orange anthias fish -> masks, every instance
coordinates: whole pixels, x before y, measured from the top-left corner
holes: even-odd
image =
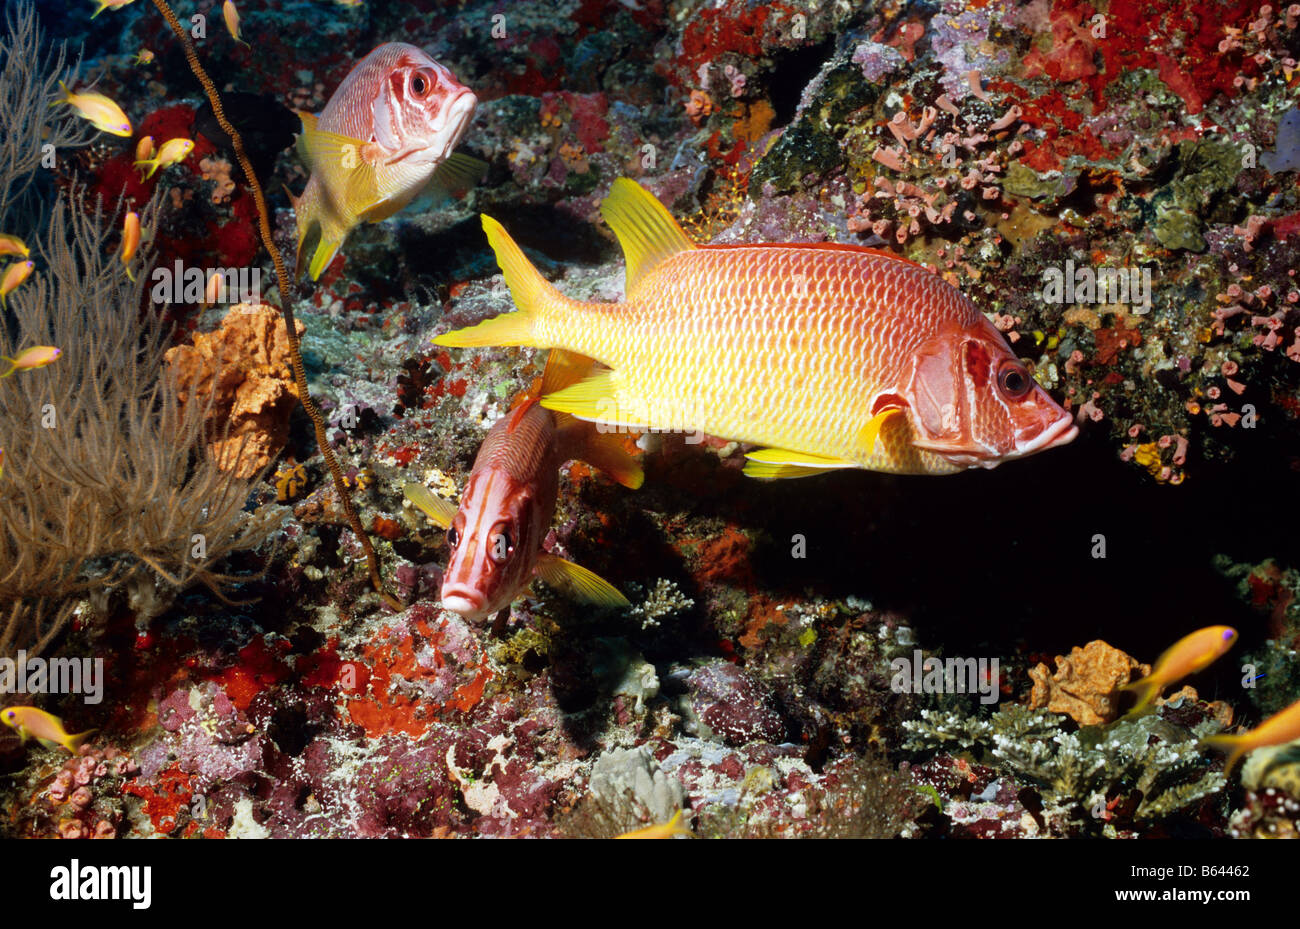
[[[181,137],[166,140],[153,156],[136,160],[134,166],[141,169],[142,180],[149,178],[160,168],[164,168],[180,162],[190,155],[196,145],[192,140]]]
[[[24,743],[30,738],[34,738],[47,747],[61,746],[74,754],[82,743],[97,730],[90,730],[74,735],[67,732],[62,722],[58,717],[33,707],[25,706],[11,706],[0,711],[0,720],[15,729]]]
[[[134,281],[134,276],[130,267],[130,263],[138,248],[141,236],[141,231],[138,213],[131,211],[125,215],[120,257],[130,280]]]
[[[300,112],[303,128],[298,151],[312,173],[302,195],[293,199],[298,224],[298,275],[306,268],[313,280],[318,278],[340,248],[349,231],[360,222],[377,222],[403,209],[430,184],[453,190],[471,186],[487,167],[481,160],[451,153],[465,131],[478,103],[474,93],[456,81],[450,72],[417,47],[402,43],[386,43],[369,52],[347,75],[318,117]]]
[[[118,104],[105,95],[89,92],[76,93],[69,90],[64,83],[59,81],[61,96],[50,105],[66,104],[74,108],[82,118],[88,119],[99,130],[123,137],[129,137],[132,133],[132,128],[129,120]]]
[[[1237,630],[1228,626],[1212,626],[1200,629],[1182,638],[1158,657],[1151,674],[1121,687],[1121,691],[1136,692],[1139,700],[1129,715],[1137,713],[1152,704],[1169,684],[1205,668],[1229,650],[1237,639]]]
[[[7,297],[12,292],[28,278],[34,269],[34,262],[30,260],[15,262],[7,266],[0,280],[0,307],[7,308]]]
[[[691,830],[680,822],[683,811],[678,810],[670,820],[665,823],[653,825],[643,828],[623,833],[614,838],[618,839],[668,839],[679,835],[689,837],[693,837]]]
[[[52,346],[35,346],[24,351],[14,358],[0,355],[0,360],[10,362],[10,368],[4,374],[0,374],[0,379],[6,378],[18,370],[31,370],[40,368],[52,363],[60,357],[62,353],[59,348]]]
[[[1230,774],[1237,761],[1246,753],[1259,748],[1284,744],[1300,739],[1300,701],[1297,701],[1263,722],[1256,728],[1240,734],[1221,734],[1208,737],[1201,744],[1229,751],[1229,755],[1224,770],[1225,777]]]
[[[535,576],[576,599],[608,606],[628,606],[628,601],[611,585],[588,570],[544,551],[541,544],[551,527],[558,494],[558,470],[564,462],[574,458],[587,461],[631,489],[641,486],[642,470],[624,449],[618,434],[600,434],[593,425],[547,410],[532,396],[494,424],[480,448],[458,509],[416,482],[405,485],[405,496],[439,525],[447,529],[451,553],[441,589],[441,605],[475,621],[508,607]],[[548,360],[542,393],[571,384],[590,370],[591,361],[555,351]]]
[[[443,346],[521,345],[564,348],[591,357],[611,368],[542,400],[544,406],[589,420],[640,428],[696,430],[766,447],[748,454],[747,475],[769,478],[798,477],[846,467],[929,475],[985,467],[1067,443],[1078,434],[1071,417],[1037,384],[998,331],[968,298],[925,268],[893,255],[857,246],[780,244],[695,246],[657,199],[631,180],[618,179],[600,208],[626,252],[626,301],[609,305],[583,303],[564,297],[539,274],[499,224],[485,216],[482,221],[519,310],[432,340]]]

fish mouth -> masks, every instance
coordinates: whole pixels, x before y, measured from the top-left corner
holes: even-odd
[[[429,148],[435,152],[435,162],[442,162],[450,155],[467,130],[478,103],[477,98],[472,91],[465,89],[447,105],[442,128],[437,131],[436,142]]]
[[[1018,458],[1040,451],[1068,444],[1076,438],[1079,431],[1070,415],[1066,414],[1059,419],[1033,439],[1018,447],[1017,452]]]
[[[481,594],[469,588],[457,586],[443,589],[440,598],[441,604],[444,608],[459,614],[467,619],[476,619],[485,616],[487,612],[487,604]]]

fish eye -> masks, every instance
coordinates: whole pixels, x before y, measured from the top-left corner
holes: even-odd
[[[430,76],[424,71],[416,71],[411,78],[411,87],[414,93],[420,97],[425,97],[429,92],[433,86],[433,82]]]
[[[1018,363],[1009,363],[1003,367],[998,376],[998,382],[1001,392],[1010,399],[1017,400],[1023,397],[1029,392],[1032,381],[1026,369]]]
[[[452,548],[456,547],[459,541],[459,532],[453,527],[447,529],[446,536],[448,543]]]

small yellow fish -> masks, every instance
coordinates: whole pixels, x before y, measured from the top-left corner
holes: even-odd
[[[52,346],[35,346],[24,351],[15,358],[0,355],[0,360],[8,361],[11,366],[9,370],[0,376],[1,380],[19,370],[32,370],[46,366],[52,363],[60,357],[62,353],[59,348]]]
[[[1224,770],[1225,777],[1230,774],[1237,761],[1246,753],[1259,748],[1284,744],[1300,738],[1300,701],[1297,701],[1268,719],[1255,728],[1244,733],[1215,735],[1202,740],[1202,745],[1228,750],[1229,754]]]
[[[24,258],[30,257],[30,250],[23,240],[16,236],[5,234],[0,234],[0,256],[7,255],[19,255]]]
[[[122,262],[126,268],[128,278],[134,282],[134,277],[129,264],[140,244],[141,232],[138,213],[133,211],[126,214],[123,232],[121,258]]]
[[[1180,679],[1203,669],[1225,653],[1236,642],[1237,630],[1227,626],[1212,626],[1200,629],[1182,638],[1159,656],[1151,674],[1122,687],[1120,691],[1132,691],[1138,694],[1138,701],[1129,715],[1135,714],[1151,705],[1169,685]]]
[[[156,54],[147,48],[142,48],[133,59],[133,63],[137,65],[147,65],[153,62]]]
[[[67,104],[73,107],[81,117],[86,119],[102,131],[128,138],[133,131],[129,120],[120,107],[110,98],[98,93],[75,93],[69,90],[61,80],[59,84],[63,96],[50,105]]]
[[[34,262],[29,260],[21,262],[16,262],[9,265],[0,281],[0,307],[7,307],[7,296],[27,279],[34,267]]]
[[[689,828],[680,822],[683,811],[679,810],[668,822],[631,831],[618,835],[615,839],[668,839],[680,835],[693,838],[693,834]]]
[[[154,157],[135,161],[135,166],[142,169],[142,180],[150,178],[160,168],[167,167],[180,162],[190,155],[194,147],[194,141],[184,138],[173,138],[163,143]],[[147,173],[143,170],[148,167]]]
[[[107,9],[120,9],[135,1],[133,0],[93,0],[99,4],[99,8],[92,14],[91,19],[95,18]]]
[[[146,135],[138,141],[135,152],[135,158],[136,162],[146,161],[151,158],[155,153],[154,141],[152,136]]]
[[[33,707],[25,706],[12,706],[0,711],[0,720],[16,730],[24,743],[30,738],[35,738],[43,745],[50,747],[61,746],[75,755],[82,743],[97,730],[93,729],[74,735],[67,732],[62,722],[58,717]]]
[[[240,43],[250,47],[248,43],[241,38],[240,33],[240,16],[232,0],[224,0],[223,7],[223,17],[228,30],[233,39]]]

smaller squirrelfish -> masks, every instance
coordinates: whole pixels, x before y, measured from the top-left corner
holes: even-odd
[[[74,754],[82,743],[97,730],[93,729],[77,734],[69,734],[58,717],[36,708],[28,706],[11,706],[0,711],[0,718],[6,724],[15,729],[24,743],[30,738],[36,738],[41,744],[51,748],[60,746]]]
[[[23,240],[16,236],[5,234],[0,234],[0,256],[7,255],[16,255],[25,258],[29,257],[30,253],[30,249]]]
[[[194,142],[188,138],[178,137],[164,142],[154,157],[135,161],[134,165],[142,170],[142,180],[150,178],[160,168],[167,167],[180,162],[190,155],[194,147]],[[148,166],[147,174],[143,171]]]
[[[1202,744],[1228,751],[1229,756],[1224,769],[1225,777],[1230,774],[1237,761],[1246,753],[1259,748],[1284,744],[1300,739],[1300,701],[1297,701],[1268,719],[1255,728],[1244,733],[1214,735],[1202,740]]]
[[[615,837],[617,839],[667,839],[679,836],[693,837],[691,830],[680,822],[682,811],[678,810],[670,820],[664,823],[626,832]]]
[[[228,30],[233,39],[247,46],[250,45],[240,37],[240,16],[232,0],[224,0],[223,7],[223,17]]]
[[[122,241],[121,261],[126,268],[128,278],[134,282],[134,277],[130,267],[130,262],[139,246],[141,235],[140,223],[138,213],[133,211],[127,213],[124,222]]]
[[[99,130],[123,137],[129,137],[133,131],[129,120],[118,104],[106,96],[98,93],[75,93],[69,90],[61,80],[59,86],[63,95],[51,105],[67,104],[73,107],[81,117],[87,119]]]
[[[0,279],[0,307],[7,307],[7,296],[25,281],[30,275],[34,267],[34,262],[27,260],[9,265]]]
[[[0,360],[9,362],[11,366],[9,370],[0,375],[0,379],[6,378],[18,370],[33,370],[49,365],[60,357],[61,349],[51,346],[36,346],[25,350],[15,358],[0,356]]]
[[[297,148],[311,175],[301,196],[293,198],[298,228],[297,275],[306,270],[316,280],[336,254],[351,229],[362,222],[376,223],[402,210],[430,186],[449,191],[471,187],[487,168],[479,159],[453,153],[477,106],[477,97],[457,81],[449,71],[416,46],[389,42],[374,49],[353,67],[318,116],[301,112],[302,131]]]
[[[98,8],[91,17],[93,19],[99,15],[107,9],[120,9],[135,1],[133,0],[95,0],[98,4]]]
[[[628,601],[619,591],[590,571],[542,550],[542,543],[552,525],[558,493],[560,465],[573,458],[587,461],[629,488],[638,488],[644,478],[640,467],[623,448],[618,433],[600,433],[594,425],[544,409],[532,395],[492,426],[478,453],[458,509],[416,482],[404,487],[406,497],[446,531],[451,551],[440,594],[443,607],[476,621],[508,607],[535,576],[576,599],[608,606],[628,606]],[[579,381],[591,368],[590,360],[563,352],[551,352],[541,386],[542,395]]]
[[[1200,629],[1182,638],[1158,657],[1151,674],[1121,687],[1120,691],[1132,691],[1138,694],[1138,701],[1129,715],[1137,713],[1152,704],[1166,687],[1178,680],[1203,669],[1223,655],[1237,640],[1237,630],[1227,626],[1212,626]]]

